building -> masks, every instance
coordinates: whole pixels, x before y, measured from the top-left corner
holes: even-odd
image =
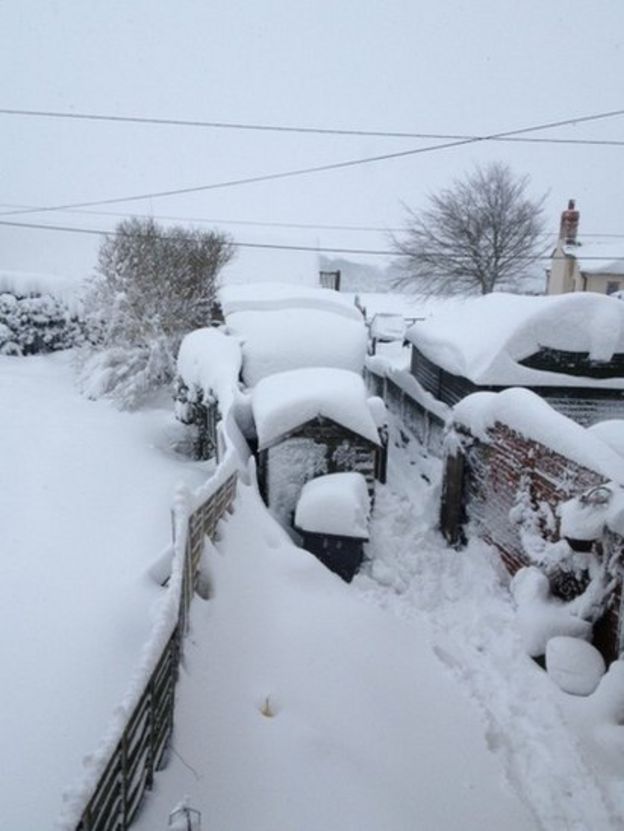
[[[412,346],[411,373],[421,393],[419,405],[427,409],[427,394],[436,402],[450,408],[469,394],[480,391],[500,391],[510,387],[523,387],[533,390],[559,412],[586,426],[606,419],[621,418],[624,414],[624,302],[590,293],[578,293],[555,297],[534,297],[496,293],[453,306],[412,327],[406,335]]]
[[[558,241],[553,252],[551,265],[547,272],[547,294],[553,295],[571,292],[592,292],[610,295],[624,289],[624,246],[622,241],[615,243],[604,241],[597,242],[583,241],[578,237],[580,214],[576,208],[574,200],[570,200],[567,209],[562,212]]]

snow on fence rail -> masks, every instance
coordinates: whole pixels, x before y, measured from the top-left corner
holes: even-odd
[[[86,761],[88,772],[80,786],[64,796],[65,804],[59,827],[66,831],[126,831],[136,816],[146,790],[152,788],[154,772],[163,767],[167,745],[173,729],[174,693],[183,638],[188,628],[188,616],[196,583],[204,536],[214,537],[217,523],[234,502],[238,475],[234,465],[235,454],[230,454],[211,479],[194,495],[182,489],[178,492],[173,510],[174,532],[172,569],[164,605],[140,660],[140,664],[123,703],[117,710],[108,734],[96,752]]]

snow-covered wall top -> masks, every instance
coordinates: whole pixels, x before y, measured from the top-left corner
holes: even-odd
[[[48,295],[62,301],[69,306],[72,312],[79,309],[80,299],[83,292],[83,286],[66,278],[48,274],[0,270],[0,293],[10,293],[22,296]]]
[[[198,387],[206,393],[212,390],[218,399],[222,412],[229,408],[238,380],[242,362],[241,346],[237,339],[229,336],[214,328],[207,327],[191,332],[182,340],[177,359],[177,372],[189,388]]]
[[[241,338],[243,345],[243,377],[246,384],[251,387],[264,378],[275,373],[305,367],[333,367],[362,372],[367,344],[366,328],[362,320],[349,319],[331,312],[297,308],[283,310],[238,312],[228,315],[226,319],[228,331]]]
[[[624,389],[624,378],[594,379],[523,367],[518,362],[534,354],[542,347],[575,352],[588,352],[591,360],[608,361],[615,353],[624,352],[624,302],[600,294],[579,292],[555,296],[526,296],[497,293],[474,299],[468,299],[460,306],[455,304],[448,310],[434,314],[430,320],[416,323],[407,333],[409,340],[430,360],[450,373],[468,378],[478,384],[538,386],[586,386]]]
[[[362,474],[355,472],[342,472],[317,477],[309,481],[303,486],[295,514],[295,525],[304,531],[364,539],[368,539],[368,530],[367,523],[370,504],[366,479]]]
[[[225,316],[236,312],[304,308],[312,308],[320,310],[331,311],[356,320],[362,320],[361,312],[357,309],[351,296],[342,295],[335,291],[325,288],[283,283],[268,282],[249,284],[226,284],[219,289],[218,295]]]
[[[498,423],[506,425],[518,433],[543,445],[582,466],[624,484],[624,459],[592,432],[556,411],[540,397],[528,389],[512,388],[499,393],[479,392],[468,396],[455,405],[453,412],[454,421],[468,428],[472,435],[484,441],[488,441],[488,430]]]
[[[252,391],[252,406],[260,449],[299,426],[319,416],[326,417],[377,444],[379,440],[376,425],[368,403],[366,387],[361,376],[353,372],[341,369],[319,368],[308,368],[275,374],[260,381]]]

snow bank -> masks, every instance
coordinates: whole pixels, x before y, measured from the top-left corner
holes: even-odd
[[[624,484],[624,460],[590,431],[554,410],[547,402],[528,389],[512,388],[499,393],[479,392],[468,396],[454,406],[453,413],[454,420],[468,428],[473,435],[488,442],[488,430],[498,423],[504,424],[527,438],[540,443],[580,465]]]
[[[590,644],[577,638],[566,636],[558,636],[550,639],[546,646],[546,668],[549,675],[553,680],[563,691],[573,695],[587,696],[595,691],[606,669],[604,659],[598,650]]]
[[[483,297],[466,300],[462,306],[455,305],[410,328],[406,336],[427,358],[451,373],[468,378],[476,384],[542,386],[584,386],[614,388],[624,388],[624,378],[594,379],[523,367],[518,362],[534,354],[542,347],[575,352],[587,352],[592,360],[607,361],[616,353],[624,352],[624,303],[614,303],[612,298],[592,293],[574,293],[549,297],[543,296],[535,297],[495,293]]]
[[[229,409],[236,389],[242,362],[241,346],[237,340],[224,334],[221,330],[208,327],[193,331],[182,340],[177,359],[177,371],[189,390],[200,389],[206,394],[211,392],[218,398],[220,409],[223,414]]]
[[[260,448],[264,447],[295,428],[319,416],[328,418],[377,444],[379,443],[377,428],[367,400],[367,393],[362,376],[344,369],[316,368],[306,368],[272,375],[260,381],[252,391],[252,407]]]
[[[316,309],[288,309],[273,311],[248,311],[234,313],[226,317],[228,332],[240,337],[243,344],[243,378],[248,387],[257,384],[261,379],[278,372],[305,367],[336,367],[361,372],[364,364],[367,342],[366,328],[363,322]]]
[[[361,321],[362,315],[355,305],[352,297],[326,288],[275,282],[260,282],[262,283],[230,284],[222,286],[217,293],[225,316],[244,311],[269,311],[306,308],[332,312],[354,320]]]
[[[370,505],[366,480],[362,474],[354,472],[344,472],[320,476],[307,482],[303,487],[295,512],[295,525],[303,531],[364,539],[368,539],[368,517]]]
[[[590,640],[592,635],[592,627],[591,623],[573,615],[565,603],[553,597],[550,592],[550,585],[547,577],[537,567],[527,567],[519,570],[511,581],[510,589],[517,606],[516,620],[523,645],[528,655],[535,657],[544,655],[550,639],[557,636],[566,636]]]

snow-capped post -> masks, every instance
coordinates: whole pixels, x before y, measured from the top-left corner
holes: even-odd
[[[186,798],[169,814],[168,825],[168,831],[201,831],[201,814],[198,810],[191,808],[188,804],[188,798]]]
[[[451,545],[459,545],[464,541],[463,526],[465,514],[464,495],[465,456],[463,443],[467,438],[462,438],[454,425],[449,421],[444,440],[444,470],[440,508],[440,529],[444,536]]]

